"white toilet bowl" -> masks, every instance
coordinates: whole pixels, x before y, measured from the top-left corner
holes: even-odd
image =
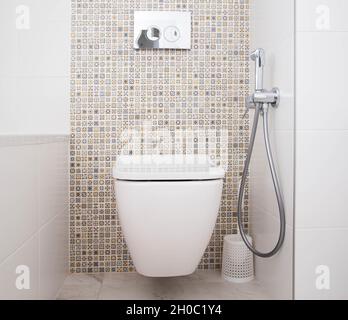
[[[223,184],[224,170],[211,165],[206,157],[184,158],[178,163],[168,156],[151,157],[141,156],[134,157],[126,156],[120,156],[113,171],[115,182],[116,199],[122,230],[137,272],[146,276],[159,277],[181,276],[193,273],[197,267],[208,244],[214,228],[218,214]]]

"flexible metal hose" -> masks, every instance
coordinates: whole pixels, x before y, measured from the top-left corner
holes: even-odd
[[[285,232],[285,212],[283,199],[281,194],[279,181],[274,163],[269,139],[268,120],[268,104],[256,104],[253,125],[246,159],[241,181],[238,200],[238,210],[237,208],[238,223],[241,237],[248,248],[257,256],[265,258],[275,255],[279,250],[284,242]],[[256,250],[248,240],[243,226],[242,217],[242,211],[244,191],[251,158],[255,140],[260,112],[262,113],[263,119],[263,123],[264,139],[268,161],[271,173],[279,210],[280,226],[280,231],[277,243],[271,251],[264,253]]]

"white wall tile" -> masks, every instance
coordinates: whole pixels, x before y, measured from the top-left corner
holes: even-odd
[[[70,55],[70,41],[69,37],[70,31],[70,25],[64,21],[51,21],[44,24],[43,23],[33,24],[32,28],[23,32],[19,31],[17,35],[18,43],[17,50],[11,54],[16,54],[16,64],[15,75],[28,77],[32,76],[39,77],[37,76],[58,77],[68,77],[69,73]]]
[[[348,229],[296,229],[295,258],[295,299],[348,299],[348,279],[347,275],[348,265],[347,245],[348,233]],[[324,274],[320,270],[316,273],[317,267],[322,265],[329,267],[330,275],[330,286],[329,290],[324,289],[318,290],[316,284],[318,278]]]
[[[16,114],[18,115],[16,123],[18,134],[47,134],[69,134],[69,82],[68,78],[18,78],[16,89],[20,94],[16,95],[15,102]]]
[[[348,9],[348,2],[345,0],[296,0],[296,29],[299,31],[348,31],[348,21],[346,16]],[[329,24],[322,21],[327,18],[325,17],[329,17]]]
[[[346,89],[348,62],[347,58],[348,52],[348,32],[340,33],[298,33],[297,38],[297,97],[296,120],[298,130],[348,130],[348,104],[345,97]],[[337,51],[332,49],[337,47]]]
[[[280,180],[286,208],[287,232],[286,241],[279,254],[270,259],[256,259],[256,275],[260,282],[265,285],[270,295],[279,299],[292,298],[292,268],[291,261],[293,252],[292,245],[293,234],[292,229],[293,212],[294,138],[294,21],[294,0],[283,1],[275,0],[252,0],[250,4],[251,8],[251,49],[260,47],[266,50],[266,62],[264,70],[264,85],[268,90],[276,86],[280,88],[281,96],[279,109],[270,109],[270,132],[274,156]],[[260,118],[259,129],[256,141],[250,169],[250,208],[249,212],[251,225],[255,238],[256,247],[262,250],[270,250],[277,242],[279,231],[279,213],[264,146],[262,126],[262,118]],[[253,62],[249,62],[252,70],[254,68]]]
[[[12,0],[2,0],[0,6],[0,39],[5,49],[0,51],[0,76],[61,76],[69,77],[70,49],[70,0],[64,0],[56,1],[50,0],[26,0],[22,1]],[[16,23],[18,15],[15,8],[20,5],[24,5],[28,7],[30,24],[28,29],[18,29]]]
[[[347,205],[348,191],[347,187],[348,177],[347,163],[348,153],[348,131],[303,131],[297,133],[297,145],[296,160],[297,164],[296,193],[296,227],[348,227],[348,210]]]
[[[38,299],[39,279],[39,246],[38,237],[35,235],[27,241],[2,263],[0,263],[0,300],[5,300],[13,299],[17,300],[22,299]],[[23,265],[29,267],[29,289],[24,289],[18,290],[16,286],[16,278],[22,274],[16,273],[16,268]]]
[[[0,134],[7,134],[10,132],[16,132],[18,127],[17,122],[18,115],[16,112],[15,101],[17,80],[13,77],[9,78],[10,77],[0,77],[0,99],[1,103],[0,112]]]
[[[70,0],[1,0],[0,5],[0,39],[4,49],[0,51],[0,96],[2,103],[0,114],[1,118],[7,120],[0,120],[0,133],[7,134],[69,134],[69,82],[70,60]],[[26,5],[29,10],[30,24],[28,29],[18,29],[16,23],[18,16],[15,8],[20,5]],[[36,101],[33,97],[37,97]]]
[[[293,228],[287,225],[286,230],[284,243],[280,251],[275,256],[266,259],[264,258],[255,257],[255,265],[256,277],[267,289],[269,294],[275,299],[292,299],[292,274],[293,270],[292,266],[293,256],[293,243]],[[252,235],[256,248],[264,252],[271,250],[275,245],[278,239],[279,233],[279,220],[272,216],[255,208],[252,217]]]
[[[15,9],[11,7],[11,0],[2,0],[0,3],[0,36],[1,46],[2,50],[0,50],[0,77],[14,75],[16,68],[16,63],[17,41],[17,31],[15,23],[16,16],[15,15]]]
[[[37,231],[38,227],[38,169],[37,165],[38,157],[38,151],[37,146],[22,146],[18,147],[4,147],[0,148],[0,175],[1,179],[0,194],[0,201],[1,205],[0,212],[0,241],[1,245],[0,252],[0,262],[2,261],[19,247]]]
[[[23,5],[27,6],[30,10],[31,19],[33,22],[38,21],[42,22],[55,21],[70,21],[70,13],[71,1],[69,0],[11,0],[2,0],[0,6],[1,11],[5,17],[10,17],[12,20],[16,15],[16,7],[19,5]]]
[[[68,209],[64,213],[57,215],[54,219],[49,221],[40,231],[39,235],[40,247],[40,287],[39,291],[40,299],[54,299],[64,280],[68,272]]]
[[[52,135],[47,139],[43,136],[37,137],[13,136],[11,140],[11,146],[4,146],[0,147],[0,174],[2,181],[2,186],[0,190],[0,244],[0,299],[25,298],[38,298],[53,299],[64,278],[68,264],[68,162],[68,151],[69,141],[59,136],[55,140]],[[29,265],[32,276],[33,289],[29,291],[18,291],[14,286],[15,277],[14,270],[18,264]],[[8,137],[1,140],[5,145],[10,141]],[[41,224],[46,223],[39,230],[39,210]],[[40,275],[40,292],[38,292],[39,286],[39,273]]]
[[[278,206],[275,195],[273,183],[266,154],[262,128],[260,126],[256,139],[253,156],[251,163],[251,168],[250,182],[252,187],[250,191],[250,211],[252,212],[255,207],[259,208],[275,217],[279,217]],[[286,222],[289,226],[293,226],[293,206],[294,172],[294,131],[270,131],[270,136],[275,163],[277,170],[284,200],[286,218]]]
[[[347,277],[344,271],[348,268],[344,244],[348,238],[348,226],[347,207],[345,200],[348,195],[346,185],[348,180],[347,169],[348,152],[346,147],[348,140],[348,110],[345,102],[347,60],[348,48],[348,23],[346,17],[348,2],[339,0],[309,1],[297,1],[297,18],[296,22],[297,36],[296,51],[297,65],[297,95],[296,118],[297,129],[296,138],[296,190],[295,273],[295,298],[300,299],[347,299]],[[319,265],[329,265],[331,272],[331,290],[317,290],[315,286],[316,279],[320,275],[315,273],[315,268]],[[322,28],[326,23],[322,24],[326,9],[328,14],[327,28]]]
[[[43,144],[39,146],[39,157],[38,161],[39,169],[39,225],[41,226],[56,215],[66,211],[68,207],[68,185],[69,181],[68,172],[68,142],[56,142],[58,143]]]
[[[251,27],[251,36],[257,41],[262,41],[263,45],[269,42],[275,42],[274,39],[280,40],[289,37],[293,37],[294,27],[294,0],[284,0],[280,1],[274,0],[251,0],[250,3],[251,12],[250,10],[252,26]]]

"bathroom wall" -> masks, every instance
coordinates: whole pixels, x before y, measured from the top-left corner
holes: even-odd
[[[251,50],[259,47],[265,49],[266,55],[266,63],[264,71],[264,88],[269,89],[276,86],[280,88],[280,104],[278,108],[270,110],[270,137],[285,204],[286,220],[286,235],[283,247],[278,254],[270,258],[255,258],[255,265],[256,277],[267,290],[269,295],[277,299],[292,299],[293,265],[293,197],[294,175],[294,37],[294,0],[252,0],[250,4],[251,19]],[[279,230],[279,221],[278,208],[266,155],[263,138],[262,119],[260,119],[250,171],[250,198],[249,217],[253,239],[257,249],[261,251],[268,251],[272,249],[278,240]],[[251,71],[253,75],[254,63],[251,61]],[[251,90],[254,90],[253,81],[251,79]],[[252,117],[254,112],[250,111]]]
[[[69,170],[68,162],[69,150],[69,78],[70,11],[70,0],[0,0],[0,38],[1,42],[0,61],[0,179],[0,299],[54,299],[68,271],[68,204]],[[29,285],[25,288],[17,287],[15,283]]]
[[[348,139],[348,109],[345,95],[346,90],[348,63],[348,23],[347,19],[348,3],[343,0],[309,0],[305,1],[296,1],[296,125],[296,166],[295,263],[295,299],[348,299],[348,280],[347,275],[348,261],[346,244],[348,240],[347,189],[348,173],[347,169],[348,157],[347,147]]]
[[[0,136],[0,174],[1,178],[0,195],[1,208],[0,213],[0,299],[53,299],[67,274],[68,266],[68,151],[69,145],[68,138],[64,136],[45,137],[41,136]],[[27,274],[21,266],[29,267],[29,288],[20,290],[16,287],[16,281]]]
[[[51,134],[69,134],[69,93],[70,17],[70,0],[0,0],[0,36],[2,47],[0,51],[0,97],[2,105],[0,109],[0,134],[32,135]]]
[[[118,220],[111,173],[112,167],[127,141],[125,137],[125,130],[151,131],[168,130],[173,138],[179,131],[192,132],[192,143],[186,145],[185,152],[190,154],[202,152],[208,142],[213,151],[210,155],[217,161],[222,154],[228,155],[228,167],[219,216],[214,233],[200,265],[204,269],[217,269],[221,267],[222,238],[224,234],[237,232],[236,208],[237,204],[237,190],[248,140],[249,127],[248,119],[241,119],[244,112],[244,99],[249,87],[249,0],[243,0],[142,0],[138,1],[128,0],[72,0],[71,67],[71,135],[70,230],[70,268],[72,272],[88,272],[133,271],[134,269]],[[133,10],[167,10],[192,11],[192,49],[188,51],[176,50],[158,50],[134,51],[133,46]],[[208,129],[215,133],[202,144],[197,143]],[[154,143],[145,141],[133,152],[139,154],[145,145]],[[228,132],[227,143],[221,140],[222,132]],[[184,153],[179,147],[175,153]]]

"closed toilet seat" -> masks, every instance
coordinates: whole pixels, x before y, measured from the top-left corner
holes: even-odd
[[[224,170],[214,166],[204,157],[200,158],[185,159],[178,161],[169,156],[150,157],[142,156],[134,157],[120,156],[113,171],[115,182],[116,199],[122,230],[137,272],[146,276],[159,277],[179,276],[193,273],[197,267],[209,242],[217,219],[223,184]]]

